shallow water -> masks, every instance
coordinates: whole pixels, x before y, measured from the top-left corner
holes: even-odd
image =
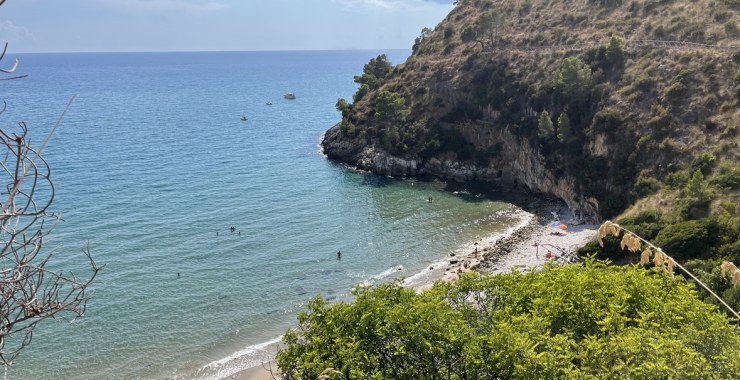
[[[340,119],[334,105],[338,97],[350,98],[356,87],[351,79],[377,51],[329,51],[321,52],[48,54],[21,55],[21,70],[31,75],[28,79],[8,82],[0,89],[0,97],[8,102],[8,111],[0,117],[4,127],[25,119],[36,142],[49,130],[72,95],[78,95],[46,152],[58,193],[53,209],[63,214],[65,221],[52,233],[54,244],[62,245],[56,264],[75,268],[88,240],[97,261],[106,265],[98,280],[84,320],[75,323],[59,320],[40,325],[32,343],[9,373],[11,379],[58,379],[215,378],[235,368],[253,366],[257,350],[294,323],[296,310],[317,293],[331,299],[345,300],[352,285],[414,275],[476,237],[504,230],[517,219],[509,204],[490,200],[476,189],[416,180],[395,180],[352,171],[326,160],[317,145],[323,132]],[[410,52],[391,51],[391,61],[400,63]],[[296,92],[297,100],[283,100],[283,93]]]

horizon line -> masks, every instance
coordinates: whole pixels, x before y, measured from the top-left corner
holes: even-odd
[[[319,52],[342,51],[380,51],[384,50],[409,51],[413,49],[407,48],[339,48],[335,49],[277,49],[273,50],[269,49],[259,50],[166,50],[118,51],[36,51],[14,52],[10,50],[5,54],[119,54],[142,53],[233,53],[256,52]]]

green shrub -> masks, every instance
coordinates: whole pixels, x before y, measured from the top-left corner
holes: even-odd
[[[346,118],[343,118],[340,124],[340,133],[345,136],[352,137],[356,136],[357,130],[356,126]]]
[[[649,93],[655,88],[656,80],[646,74],[642,74],[635,82],[635,87],[639,90],[644,93]]]
[[[652,177],[642,174],[638,178],[633,187],[633,193],[639,198],[641,198],[655,193],[660,190],[661,186],[661,182]]]
[[[686,95],[688,91],[688,88],[685,84],[678,82],[671,84],[664,89],[663,98],[668,102],[675,105],[685,100]]]
[[[716,227],[710,218],[705,218],[698,220],[693,220],[672,224],[661,230],[655,238],[654,243],[661,248],[667,253],[678,260],[682,260],[693,258],[709,257],[711,254],[711,248],[717,242],[713,233]]]
[[[732,283],[730,273],[723,273],[720,267],[722,260],[689,260],[683,265],[686,268],[717,294],[735,310],[740,310],[740,301],[739,294],[740,286],[735,287]],[[702,288],[699,288],[699,295],[705,302],[721,306],[717,299]]]
[[[689,89],[689,85],[692,80],[694,75],[692,71],[687,69],[682,69],[671,81],[669,85],[664,90],[663,96],[665,100],[674,105],[683,102],[685,99]]]
[[[342,116],[346,119],[348,117],[351,110],[351,104],[350,104],[343,98],[339,98],[336,103],[336,109],[341,112]]]
[[[683,188],[687,184],[689,180],[689,172],[686,170],[680,170],[675,172],[667,174],[665,181],[666,185],[671,189],[675,190]]]
[[[307,311],[299,313],[298,326],[283,335],[284,348],[275,357],[284,380],[316,379],[329,368],[333,369],[328,379],[440,379],[534,378],[549,379],[582,378],[694,378],[709,379],[734,378],[740,371],[740,334],[714,306],[701,302],[693,289],[680,278],[631,266],[618,268],[589,260],[583,265],[549,266],[539,271],[493,276],[470,274],[453,283],[437,283],[433,289],[420,294],[393,283],[353,290],[354,302],[330,304],[318,297],[307,304]]]
[[[716,257],[737,262],[740,264],[740,216],[734,215],[725,210],[730,209],[734,212],[738,207],[735,205],[724,203],[725,211],[714,217],[717,225],[717,235],[719,242],[716,251]]]
[[[353,102],[356,103],[365,97],[370,90],[370,87],[366,84],[362,84],[353,96]]]
[[[708,183],[704,178],[701,171],[697,169],[681,191],[680,205],[680,210],[681,216],[685,219],[690,219],[702,216],[708,212],[708,208],[712,198],[713,192]]]
[[[399,144],[401,144],[401,138],[397,127],[393,126],[387,127],[389,128],[384,129],[381,135],[381,142],[383,146],[388,152],[393,153],[398,153],[399,150],[402,150]]]
[[[619,224],[638,235],[649,240],[653,240],[658,233],[665,227],[666,223],[663,221],[661,212],[656,210],[642,211],[636,217],[624,218],[618,221]]]
[[[601,131],[618,131],[622,126],[624,122],[623,117],[620,110],[613,107],[607,107],[602,109],[595,114],[593,118],[592,125],[596,128]]]
[[[696,170],[700,170],[705,177],[708,173],[709,174],[714,165],[716,160],[716,156],[710,153],[704,153],[697,157],[692,164],[692,169]]]
[[[409,111],[405,106],[404,98],[399,94],[395,92],[383,90],[379,93],[375,99],[375,105],[374,120],[381,125],[396,125],[402,123],[408,115]]]
[[[451,38],[454,34],[454,29],[450,26],[449,26],[445,28],[444,33],[444,39],[446,40]]]
[[[710,181],[712,184],[724,189],[729,190],[735,190],[740,189],[740,166],[734,165],[723,165],[719,168],[718,172]]]

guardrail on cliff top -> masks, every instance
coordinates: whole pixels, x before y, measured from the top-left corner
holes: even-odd
[[[728,52],[738,50],[740,50],[740,46],[736,45],[715,45],[681,41],[659,40],[625,40],[625,48],[651,47],[673,49],[703,49]],[[510,51],[526,53],[548,53],[574,51],[576,52],[599,47],[604,46],[604,44],[591,43],[591,44],[556,45],[540,46],[502,46],[490,47],[482,51],[485,53],[489,53],[504,51]]]

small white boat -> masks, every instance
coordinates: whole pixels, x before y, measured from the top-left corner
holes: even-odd
[[[296,99],[296,95],[292,92],[290,92],[284,95],[285,100],[286,99]]]
[[[247,121],[248,119],[246,115],[243,115],[239,118],[243,121]]]

